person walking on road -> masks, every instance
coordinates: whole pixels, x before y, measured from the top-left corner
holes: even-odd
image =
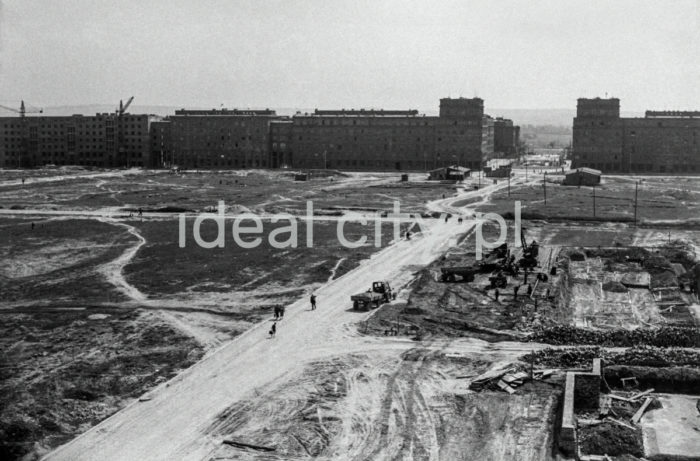
[[[272,325],[270,331],[269,330],[270,338],[274,338],[276,335],[276,320]]]
[[[494,294],[495,300],[498,302],[500,294],[499,290],[497,289],[495,289]]]
[[[316,308],[316,298],[315,294],[312,294],[310,298],[311,308],[311,310],[315,310]]]
[[[515,285],[513,289],[514,293],[514,301],[517,298],[519,289],[520,287],[519,285]]]

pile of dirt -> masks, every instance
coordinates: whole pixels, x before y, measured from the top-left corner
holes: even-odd
[[[628,292],[628,288],[620,282],[611,280],[606,282],[602,285],[602,289],[609,292],[624,293]]]
[[[531,362],[538,366],[570,368],[587,367],[594,358],[601,358],[606,366],[619,365],[654,367],[691,366],[696,366],[700,361],[700,352],[686,349],[647,347],[633,347],[620,352],[612,351],[599,347],[577,347],[562,349],[544,349],[527,354],[521,359],[525,362]]]
[[[566,325],[556,325],[542,328],[530,337],[531,341],[560,345],[597,345],[611,347],[654,346],[659,347],[700,347],[700,328],[694,327],[676,327],[666,326],[658,328],[652,328],[629,330],[597,330]]]
[[[626,454],[630,454],[634,456],[644,456],[642,435],[640,430],[631,428],[610,422],[603,422],[602,424],[581,427],[578,432],[579,442],[579,446],[582,453],[589,454],[616,456]]]

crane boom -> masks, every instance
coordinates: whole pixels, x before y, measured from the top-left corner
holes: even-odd
[[[120,102],[120,106],[119,104],[118,114],[119,116],[123,115],[131,104],[135,96],[131,96],[124,105],[121,99]]]
[[[2,108],[19,114],[22,119],[24,117],[26,113],[43,113],[43,109],[27,109],[26,110],[24,101],[22,99],[19,110],[17,109],[2,105],[0,105],[0,108]]]

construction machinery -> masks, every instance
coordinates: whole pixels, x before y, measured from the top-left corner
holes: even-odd
[[[39,114],[43,113],[43,109],[37,108],[33,108],[27,109],[23,100],[22,99],[19,109],[14,108],[2,105],[0,105],[0,108],[2,108],[10,111],[19,114],[20,118],[24,118],[26,113],[39,113]]]
[[[353,295],[351,297],[354,309],[367,309],[373,306],[378,308],[382,303],[387,303],[396,298],[396,293],[392,290],[388,281],[375,281],[370,289],[365,292]]]
[[[452,267],[441,267],[441,282],[456,282],[458,276],[462,282],[470,282],[474,281],[475,275],[479,270],[471,266],[456,266]]]
[[[524,231],[521,228],[521,243],[523,250],[523,256],[519,261],[519,265],[524,268],[533,268],[537,266],[538,262],[537,258],[539,253],[539,247],[538,243],[534,240],[528,245],[524,235]]]
[[[125,142],[125,138],[126,128],[123,119],[123,117],[129,107],[133,101],[134,96],[131,96],[125,104],[120,99],[119,106],[115,112],[116,116],[117,144],[117,157],[119,164],[129,167],[129,159],[126,153]]]

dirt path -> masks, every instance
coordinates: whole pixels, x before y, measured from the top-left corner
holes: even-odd
[[[267,333],[272,321],[261,322],[170,381],[149,392],[151,400],[133,403],[95,427],[47,456],[46,460],[112,460],[135,459],[144,460],[207,459],[222,443],[206,433],[213,419],[232,404],[243,399],[252,392],[281,377],[286,373],[314,359],[373,350],[390,350],[403,351],[415,347],[415,343],[407,339],[362,337],[350,326],[367,318],[371,313],[353,311],[349,301],[350,295],[367,289],[375,279],[391,280],[395,287],[404,287],[414,278],[417,268],[423,267],[445,252],[455,236],[470,230],[477,222],[471,219],[460,224],[454,219],[447,222],[439,220],[428,223],[425,231],[410,240],[403,239],[377,253],[354,270],[316,290],[318,310],[310,311],[306,297],[288,307],[284,320],[278,323],[277,338],[269,339]],[[494,345],[475,340],[465,340],[430,345],[446,352],[485,353],[513,357],[538,346],[533,344],[501,343]],[[119,261],[126,264],[134,254],[128,251]],[[454,199],[445,200],[444,205],[448,208]]]
[[[111,283],[126,295],[132,300],[139,301],[145,300],[146,296],[135,287],[127,282],[124,276],[123,271],[124,267],[129,264],[139,250],[146,242],[145,238],[139,234],[136,228],[128,224],[110,219],[98,218],[99,221],[119,226],[126,228],[129,233],[137,237],[138,241],[135,245],[129,248],[120,256],[114,260],[101,266],[98,271],[104,275],[110,283]]]

